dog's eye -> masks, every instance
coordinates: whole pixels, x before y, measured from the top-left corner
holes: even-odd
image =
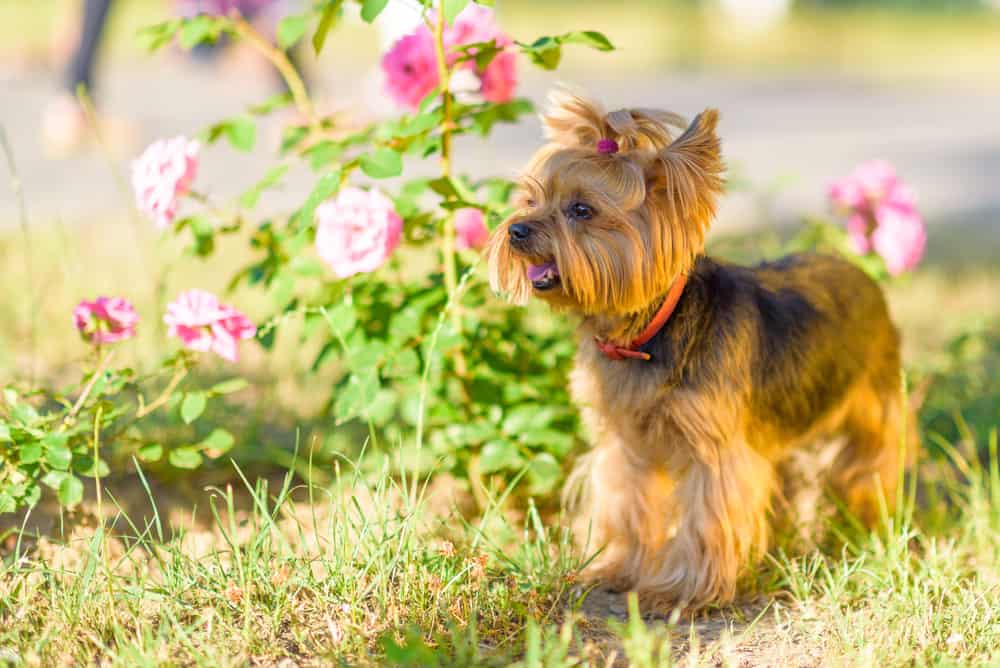
[[[590,220],[596,213],[592,206],[582,202],[574,202],[569,207],[567,212],[570,217],[577,220]]]

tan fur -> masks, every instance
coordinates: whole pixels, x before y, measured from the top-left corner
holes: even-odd
[[[549,140],[527,164],[516,203],[517,211],[495,232],[488,247],[492,284],[518,303],[534,296],[581,316],[579,348],[570,388],[595,447],[577,463],[563,497],[582,524],[581,533],[603,548],[589,571],[598,582],[638,591],[647,607],[664,610],[678,604],[694,607],[733,600],[740,577],[767,551],[775,515],[792,515],[828,481],[863,522],[876,522],[880,502],[894,503],[905,415],[899,390],[899,341],[877,286],[845,262],[823,257],[790,258],[786,264],[751,269],[731,268],[703,258],[704,240],[723,186],[716,110],[706,110],[676,137],[671,127],[685,125],[678,115],[649,109],[608,112],[581,97],[559,94],[544,119]],[[679,274],[692,274],[680,304],[658,340],[653,362],[608,360],[591,341],[594,337],[626,345],[647,325]],[[559,284],[538,289],[527,277],[528,266],[555,263]],[[621,151],[604,155],[595,149],[599,139],[615,139]],[[804,468],[804,486],[787,480],[787,471]],[[594,215],[575,219],[574,206],[582,201]],[[511,241],[511,226],[518,224],[531,235]]]

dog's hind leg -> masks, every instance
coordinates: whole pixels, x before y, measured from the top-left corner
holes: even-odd
[[[854,391],[844,425],[847,443],[831,470],[831,483],[834,491],[843,501],[848,511],[868,527],[876,525],[882,516],[883,508],[891,514],[895,508],[902,462],[915,452],[917,439],[896,375],[896,383],[882,382],[879,387],[867,380]]]

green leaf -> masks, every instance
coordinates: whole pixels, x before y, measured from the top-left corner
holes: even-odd
[[[491,63],[504,49],[493,42],[493,44],[482,47],[476,51],[474,59],[477,70],[481,72],[485,70]]]
[[[269,290],[277,307],[281,308],[291,300],[294,291],[295,283],[294,276],[289,272],[282,269],[274,278],[269,288]]]
[[[225,124],[224,132],[231,145],[238,150],[246,152],[252,151],[254,147],[256,139],[256,126],[254,120],[249,115],[243,115],[232,119]]]
[[[196,420],[203,412],[207,403],[207,399],[205,393],[201,392],[191,392],[186,393],[180,407],[180,414],[183,420],[186,424],[190,424]]]
[[[64,506],[73,506],[77,504],[82,500],[84,489],[82,482],[77,478],[73,476],[67,476],[59,485],[57,494],[60,504]]]
[[[0,514],[15,512],[17,505],[14,498],[4,491],[0,491]]]
[[[241,195],[239,200],[241,207],[248,209],[255,207],[263,191],[272,187],[277,184],[289,169],[289,165],[285,164],[272,167],[268,170],[264,177],[248,190]]]
[[[416,136],[437,127],[443,119],[443,113],[439,110],[435,110],[430,112],[421,113],[413,117],[401,127],[395,136],[404,138]]]
[[[280,92],[269,97],[261,103],[253,105],[248,108],[249,112],[254,115],[267,115],[280,108],[286,107],[293,102],[293,96],[288,92]]]
[[[343,0],[331,0],[327,4],[323,11],[316,30],[312,38],[312,44],[316,55],[320,54],[324,46],[329,31],[333,25]]]
[[[139,45],[144,49],[151,52],[157,50],[172,41],[182,24],[182,20],[176,19],[140,29],[136,35]]]
[[[558,38],[561,43],[566,44],[572,43],[585,45],[601,51],[611,51],[616,48],[605,35],[596,31],[578,31],[564,34]]]
[[[180,30],[179,42],[182,48],[189,50],[201,43],[213,41],[218,37],[219,31],[216,18],[208,15],[200,15],[185,20]]]
[[[513,442],[506,440],[496,440],[488,443],[483,447],[479,460],[480,468],[483,473],[490,473],[505,469],[509,470],[518,468],[522,462],[517,447]]]
[[[307,226],[313,224],[313,218],[316,207],[336,193],[339,189],[341,181],[341,171],[337,169],[326,174],[321,177],[314,186],[301,210],[299,214],[299,224]]]
[[[20,448],[19,463],[23,465],[26,464],[30,464],[38,462],[42,457],[43,452],[41,443],[36,441],[27,443]]]
[[[306,31],[308,24],[307,15],[288,15],[280,20],[277,27],[276,33],[278,44],[283,50],[287,50],[302,38]]]
[[[531,429],[540,429],[549,425],[555,416],[555,412],[552,408],[539,405],[535,403],[526,403],[515,406],[507,413],[502,426],[504,432],[512,436],[517,436],[522,432]]]
[[[470,0],[442,0],[445,21],[449,24],[452,24],[457,16],[468,4]]]
[[[184,446],[173,450],[169,453],[168,460],[171,465],[177,468],[186,469],[194,469],[201,465],[203,458],[201,454],[195,449],[188,446]]]
[[[214,235],[215,231],[210,220],[200,215],[196,215],[186,219],[194,237],[194,244],[193,251],[197,256],[205,257],[211,254],[214,249]]]
[[[366,153],[361,155],[359,160],[362,171],[367,175],[375,179],[395,177],[402,173],[402,160],[400,154],[393,150],[388,148],[380,148],[371,153]]]
[[[520,440],[527,445],[534,446],[556,455],[565,456],[572,448],[574,441],[572,434],[562,432],[552,429],[530,429],[520,434]]]
[[[334,407],[334,412],[339,424],[360,415],[373,403],[380,388],[380,384],[377,372],[372,367],[352,373],[344,387],[339,392]]]
[[[65,471],[49,471],[46,475],[41,478],[41,482],[52,489],[58,490],[59,487],[63,481],[71,475],[71,474]]]
[[[383,388],[378,391],[372,401],[365,408],[362,415],[373,422],[375,425],[384,426],[395,414],[397,396],[397,392]]]
[[[357,314],[354,306],[350,303],[345,301],[323,310],[323,315],[332,334],[339,339],[346,339],[350,333],[354,330],[357,322]]]
[[[347,360],[350,368],[359,371],[377,367],[381,364],[387,353],[388,349],[385,343],[380,340],[376,339],[352,347],[350,354]]]
[[[217,383],[210,388],[208,392],[213,395],[225,395],[237,392],[246,388],[249,384],[244,378],[233,378],[228,380]]]
[[[553,70],[557,68],[561,60],[562,53],[560,44],[557,38],[549,37],[542,37],[529,45],[518,43],[524,53],[529,56],[530,60],[535,64],[544,69]]]
[[[64,445],[51,445],[46,448],[45,461],[49,467],[59,470],[68,470],[72,461],[72,453],[70,449]]]
[[[328,140],[323,140],[308,149],[305,153],[309,158],[310,162],[310,166],[314,171],[318,171],[338,158],[343,152],[343,147],[336,142]]]
[[[439,177],[428,182],[427,185],[435,192],[447,199],[459,199],[460,197],[457,185],[453,179],[446,177]]]
[[[421,318],[422,310],[411,307],[408,307],[396,312],[393,316],[389,324],[389,338],[393,343],[400,344],[405,343],[410,340],[417,337],[421,332]]]
[[[415,377],[420,371],[420,362],[419,357],[414,349],[408,348],[400,351],[389,361],[384,370],[384,375],[388,377],[397,378],[402,378]]]
[[[0,442],[9,442],[12,440],[9,427],[5,424],[0,424]]]
[[[499,122],[516,122],[521,116],[533,112],[533,107],[529,101],[522,99],[518,99],[507,103],[490,105],[483,110],[472,115],[473,124],[477,132],[484,136],[488,134],[494,125]]]
[[[298,146],[301,142],[309,133],[308,128],[300,125],[291,125],[284,128],[279,153],[283,156]]]
[[[557,486],[562,476],[562,468],[550,453],[540,453],[532,459],[529,465],[527,476],[529,484],[529,492],[533,494],[547,494]]]
[[[110,469],[106,461],[99,459],[95,462],[91,456],[84,456],[75,468],[77,473],[82,476],[90,478],[97,477],[105,477],[110,473]]]
[[[163,452],[163,448],[161,444],[157,443],[150,443],[139,448],[136,455],[142,460],[148,462],[157,462],[162,458]]]
[[[231,449],[236,441],[233,436],[229,431],[220,428],[216,428],[200,443],[201,447],[205,450],[214,451],[208,454],[212,457],[217,457]]]
[[[306,277],[319,277],[323,275],[324,271],[324,265],[319,260],[301,255],[297,255],[290,260],[288,268],[291,272],[297,276]]]
[[[388,0],[362,0],[361,16],[364,21],[368,23],[372,23],[388,4]]]
[[[25,505],[29,507],[34,507],[40,499],[42,490],[39,485],[30,485],[21,497],[20,501],[21,505]]]

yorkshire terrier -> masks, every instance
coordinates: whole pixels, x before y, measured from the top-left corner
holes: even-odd
[[[570,388],[595,447],[577,463],[569,486],[592,537],[602,547],[589,570],[596,581],[614,589],[638,591],[644,607],[662,610],[731,602],[743,574],[766,553],[776,522],[789,507],[787,470],[820,442],[838,446],[823,464],[814,461],[806,474],[837,494],[848,511],[871,526],[894,504],[907,420],[901,385],[900,339],[879,286],[849,261],[819,254],[794,255],[754,267],[738,266],[704,256],[704,239],[724,186],[716,110],[707,109],[687,125],[678,114],[632,108],[606,113],[592,101],[561,92],[543,119],[548,142],[532,157],[519,182],[515,213],[494,231],[487,249],[492,287],[520,304],[533,296],[583,317]]]

